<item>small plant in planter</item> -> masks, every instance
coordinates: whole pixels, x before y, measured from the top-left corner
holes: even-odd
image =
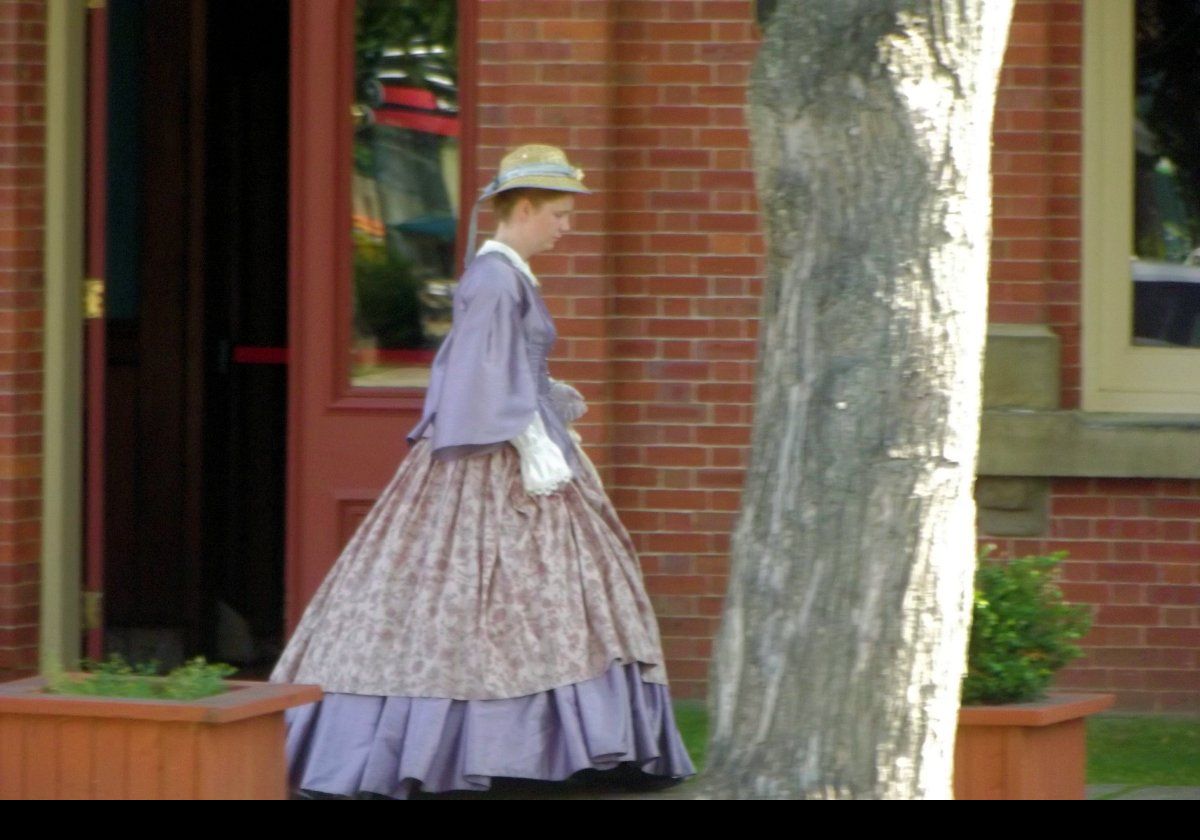
[[[204,657],[197,657],[174,669],[164,676],[158,676],[158,662],[131,664],[118,654],[112,654],[106,661],[84,660],[81,666],[83,673],[60,673],[49,676],[46,693],[57,694],[153,699],[193,700],[220,694],[230,689],[225,679],[236,673],[236,669],[224,663],[208,663]]]
[[[1002,562],[989,559],[990,545],[983,553],[976,572],[973,617],[968,650],[968,670],[963,682],[962,701],[966,705],[1022,702],[1041,698],[1054,673],[1083,654],[1075,643],[1085,635],[1091,624],[1090,610],[1085,606],[1067,604],[1053,580],[1066,552],[1060,552],[1045,556],[1030,556]]]
[[[963,682],[955,758],[955,797],[961,799],[1083,799],[1085,787],[1086,716],[1106,709],[1115,701],[1112,694],[1045,694],[1054,673],[1083,654],[1075,643],[1088,631],[1091,621],[1089,607],[1067,604],[1054,580],[1065,552],[1000,561],[989,559],[990,547],[983,553],[976,571],[973,620],[968,649],[968,670]]]

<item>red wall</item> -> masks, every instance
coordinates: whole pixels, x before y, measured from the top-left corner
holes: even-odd
[[[43,211],[45,0],[0,1],[0,680],[6,671],[33,668],[37,661],[40,512],[42,360],[42,246]]]

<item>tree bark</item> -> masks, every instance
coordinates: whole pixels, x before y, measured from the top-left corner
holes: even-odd
[[[742,513],[734,536],[731,580],[717,645],[710,705],[711,746],[702,795],[724,797],[949,798],[958,700],[964,666],[975,554],[973,486],[977,447],[988,262],[991,127],[996,83],[1011,12],[1011,0],[780,0],[769,10],[749,96],[755,163],[768,243],[768,273],[763,306],[755,429]]]

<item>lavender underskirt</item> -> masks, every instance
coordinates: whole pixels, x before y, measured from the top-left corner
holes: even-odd
[[[422,791],[487,790],[495,777],[559,781],[588,768],[604,770],[632,761],[648,774],[684,778],[696,772],[677,731],[667,686],[642,682],[637,664],[615,665],[599,677],[536,694],[509,699],[467,700],[327,694],[322,702],[287,710],[287,752],[292,789],[341,795],[372,793],[405,799],[419,786]]]

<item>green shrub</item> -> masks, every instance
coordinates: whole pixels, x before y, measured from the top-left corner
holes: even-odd
[[[963,683],[962,703],[970,704],[1022,702],[1040,698],[1055,672],[1083,654],[1073,642],[1081,638],[1090,627],[1091,617],[1088,606],[1066,604],[1053,579],[1066,552],[1060,552],[1045,556],[1032,556],[1001,562],[988,559],[989,548],[981,557],[976,573],[973,617],[968,652],[968,671]]]
[[[422,285],[408,262],[389,255],[381,247],[355,247],[354,272],[354,286],[357,309],[356,322],[360,331],[376,337],[380,348],[416,348],[425,346],[426,342],[422,329],[419,293]]]
[[[196,657],[162,677],[156,676],[158,667],[156,662],[131,665],[118,654],[112,654],[106,661],[84,660],[81,665],[84,674],[54,674],[48,679],[48,693],[151,699],[191,700],[223,693],[228,689],[224,679],[237,671],[227,664],[209,663],[202,657]]]

